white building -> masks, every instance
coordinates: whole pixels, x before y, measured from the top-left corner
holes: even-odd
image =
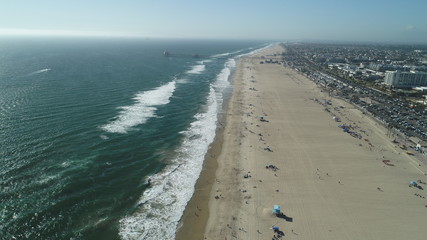
[[[409,72],[393,71],[389,71],[385,73],[385,83],[389,85],[391,85],[395,87],[410,87],[423,86],[427,86],[427,73],[421,72]]]

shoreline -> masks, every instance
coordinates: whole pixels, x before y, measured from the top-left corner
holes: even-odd
[[[186,207],[179,223],[175,238],[178,240],[195,240],[202,239],[203,237],[206,224],[209,217],[209,200],[212,187],[215,180],[215,176],[218,165],[217,160],[217,156],[221,151],[224,128],[220,126],[217,131],[214,141],[210,145],[204,161],[202,170],[198,179],[195,185],[195,190],[191,198]]]
[[[175,239],[180,240],[196,240],[203,239],[210,215],[211,201],[219,194],[215,194],[214,187],[215,183],[219,183],[216,177],[220,164],[219,159],[219,155],[223,154],[223,146],[226,131],[228,136],[230,131],[231,120],[229,116],[233,114],[234,109],[238,109],[238,106],[235,106],[236,98],[241,97],[242,83],[240,80],[242,74],[241,72],[243,67],[241,61],[241,59],[253,56],[260,53],[256,52],[256,53],[244,56],[241,58],[236,60],[236,67],[230,78],[231,78],[232,92],[225,100],[223,105],[224,113],[220,116],[219,121],[221,127],[218,127],[216,136],[213,142],[210,146],[204,162],[202,171],[199,178],[196,183],[194,192],[192,197],[188,203],[179,224]],[[232,124],[236,128],[236,122]],[[260,51],[262,52],[269,48],[267,48]],[[237,125],[241,128],[241,123]],[[236,134],[232,134],[233,138]]]
[[[284,51],[277,45],[238,60],[233,78],[233,92],[228,102],[224,128],[220,130],[221,137],[216,138],[206,157],[201,175],[196,184],[196,189],[182,217],[183,225],[177,233],[177,239],[270,239],[273,234],[271,226],[278,226],[284,233],[286,239],[397,239],[408,238],[423,239],[427,232],[422,226],[427,201],[422,191],[408,187],[408,181],[417,180],[427,183],[426,166],[397,147],[386,134],[386,129],[354,106],[340,99],[331,97],[313,82],[295,70],[276,64],[259,64],[259,57]],[[281,205],[285,218],[279,219],[272,214],[272,206]],[[339,125],[349,125],[352,135],[342,131]],[[200,206],[204,215],[195,216]],[[322,99],[330,99],[331,105],[324,104]],[[333,121],[333,116],[338,116],[342,122]],[[268,121],[260,121],[261,115]],[[204,210],[209,205],[209,211]],[[265,167],[270,165],[276,168]]]
[[[235,78],[236,76],[235,71],[239,63],[239,59],[236,59],[236,67],[230,76],[232,88],[229,96],[225,96],[222,108],[223,112],[218,117],[218,125],[217,127],[214,141],[210,144],[204,160],[202,170],[199,177],[196,182],[194,192],[185,209],[178,225],[175,237],[176,240],[196,240],[203,239],[205,229],[209,216],[209,203],[211,196],[211,191],[216,178],[216,172],[218,168],[218,163],[217,159],[222,150],[222,146],[224,137],[224,132],[227,121],[228,109],[233,95]]]

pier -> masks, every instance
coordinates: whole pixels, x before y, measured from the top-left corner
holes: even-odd
[[[187,54],[177,53],[173,53],[173,54],[166,50],[163,53],[164,56],[167,57],[188,57],[199,58],[203,56],[200,56],[200,55],[196,53],[197,54]]]

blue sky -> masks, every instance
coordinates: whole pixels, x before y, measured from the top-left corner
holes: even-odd
[[[135,36],[153,38],[161,37],[172,38],[245,39],[290,40],[325,40],[348,41],[403,42],[427,43],[427,1],[423,0],[313,0],[165,0],[101,0],[0,0],[0,35],[50,35]]]

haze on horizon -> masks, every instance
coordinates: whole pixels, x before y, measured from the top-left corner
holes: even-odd
[[[257,0],[209,1],[186,0],[182,1],[164,0],[155,1],[141,0],[105,1],[85,0],[66,1],[48,0],[33,1],[29,0],[8,1],[2,0],[0,11],[0,36],[102,36],[160,38],[230,39],[295,40],[383,42],[427,43],[427,0],[386,0],[370,1],[366,0],[354,1],[332,0],[305,0],[295,1],[281,0],[261,1]]]

